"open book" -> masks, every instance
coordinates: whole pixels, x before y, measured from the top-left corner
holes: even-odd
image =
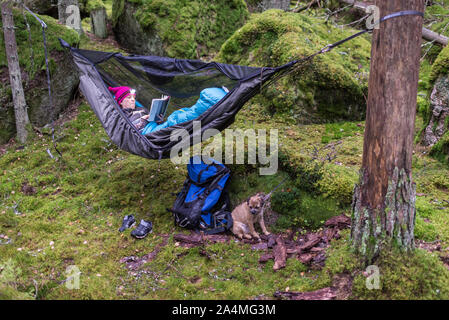
[[[159,120],[159,115],[161,114],[165,117],[166,110],[169,103],[170,97],[168,96],[163,95],[161,98],[157,99],[153,99],[152,102],[150,111],[148,121],[155,121]]]

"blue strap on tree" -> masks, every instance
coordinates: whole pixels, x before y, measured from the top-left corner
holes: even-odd
[[[47,26],[44,21],[43,21],[32,12],[26,5],[22,3],[22,6],[41,24],[43,37],[45,57],[46,70],[47,78],[47,82],[49,97],[49,103],[51,111],[50,110],[52,132],[51,132],[53,144],[55,149],[62,159],[62,153],[58,150],[56,142],[54,136],[55,129],[54,124],[54,111],[52,95],[51,88],[51,82],[49,66],[48,61],[48,57],[46,37],[45,30]],[[53,157],[49,149],[47,149],[47,152],[52,159]]]

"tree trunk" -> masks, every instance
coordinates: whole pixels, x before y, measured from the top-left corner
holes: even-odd
[[[360,173],[359,184],[355,186],[352,207],[352,222],[351,235],[354,248],[369,260],[375,257],[383,247],[395,244],[408,251],[414,248],[415,199],[416,189],[411,173],[413,141],[421,47],[421,32],[424,18],[416,16],[404,16],[382,22],[379,30],[374,30],[372,42],[371,64],[362,167]],[[424,11],[424,0],[376,0],[376,4],[380,9],[380,15],[384,16],[394,12],[405,10]]]
[[[106,38],[107,36],[107,20],[106,9],[104,8],[99,8],[101,9],[92,10],[90,14],[91,20],[92,32],[98,37],[102,38]]]
[[[15,33],[14,28],[14,23],[12,11],[12,1],[3,1],[1,5],[2,22],[3,26],[5,47],[6,54],[10,79],[10,82],[13,98],[15,117],[17,136],[18,141],[22,143],[26,141],[28,135],[27,126],[30,123],[27,111],[27,107],[22,84],[21,72],[19,63]]]
[[[78,0],[58,0],[58,18],[59,22],[74,29],[79,35],[83,34],[83,31],[81,23],[81,19]]]

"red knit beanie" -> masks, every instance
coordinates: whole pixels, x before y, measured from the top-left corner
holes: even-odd
[[[109,87],[108,89],[113,93],[118,104],[122,104],[121,103],[129,94],[134,93],[135,93],[135,90],[130,88],[131,87],[124,86],[120,86],[122,87]]]

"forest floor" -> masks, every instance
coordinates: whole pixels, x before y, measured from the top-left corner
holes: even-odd
[[[173,164],[170,160],[151,161],[120,151],[109,139],[84,98],[80,96],[57,122],[56,133],[57,146],[63,155],[61,159],[55,152],[49,129],[37,130],[25,146],[12,141],[0,149],[0,298],[61,299],[249,299],[300,298],[299,292],[322,290],[316,294],[341,299],[449,299],[449,271],[446,263],[449,259],[449,166],[429,157],[425,149],[416,144],[413,159],[413,178],[417,185],[416,250],[409,255],[395,250],[383,254],[375,263],[380,269],[380,287],[376,290],[367,289],[365,266],[350,250],[348,228],[338,228],[339,236],[323,238],[330,227],[324,223],[334,216],[350,216],[350,200],[353,184],[357,182],[362,156],[364,122],[346,122],[330,124],[298,125],[285,118],[270,115],[264,107],[254,102],[246,104],[236,118],[233,129],[279,129],[280,170],[273,176],[260,176],[256,166],[230,165],[232,174],[229,186],[233,207],[258,191],[268,192],[287,176],[287,181],[277,192],[276,203],[267,217],[269,230],[287,247],[288,258],[283,268],[274,271],[273,252],[279,244],[272,238],[266,238],[260,243],[239,241],[231,234],[202,239],[174,225],[172,217],[166,211],[172,204],[186,177],[186,166]],[[147,219],[153,221],[154,231],[141,241],[131,238],[130,231],[117,232],[126,214],[135,214],[136,220]],[[81,47],[95,50],[118,51],[113,40],[99,41],[91,37],[84,37]],[[69,288],[75,271],[79,270],[79,288]],[[314,242],[310,247],[302,250],[309,255],[295,254],[294,249]],[[336,156],[332,161],[319,160],[329,152]],[[298,215],[280,210],[283,204]],[[416,126],[418,132],[423,120],[418,116]],[[303,202],[296,204],[290,201],[300,196]],[[318,185],[312,174],[320,174]],[[297,174],[291,179],[292,170]],[[49,157],[48,148],[54,157]]]

